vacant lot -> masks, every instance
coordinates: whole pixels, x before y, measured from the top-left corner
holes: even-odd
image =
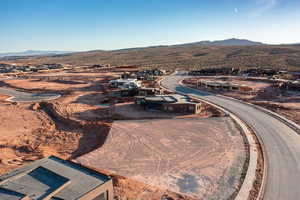
[[[80,163],[97,168],[108,170],[117,174],[168,190],[188,195],[196,198],[225,199],[233,194],[236,190],[238,186],[246,156],[243,139],[233,123],[229,118],[212,118],[208,119],[174,119],[150,120],[115,121],[106,141],[102,147],[88,154],[82,156],[77,159]],[[149,196],[149,192],[142,191],[135,197],[142,200],[144,195]]]

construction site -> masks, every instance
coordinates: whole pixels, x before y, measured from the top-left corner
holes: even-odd
[[[244,1],[222,0],[217,1],[177,0],[170,1],[156,0],[146,1],[130,0],[126,1],[68,0],[2,0],[1,4],[0,21],[1,26],[0,49],[0,200],[300,200],[300,194],[300,23],[300,0],[256,0]]]
[[[162,198],[177,199],[196,199],[208,197],[217,198],[221,195],[234,196],[243,178],[243,172],[247,158],[242,134],[232,121],[222,112],[208,104],[190,99],[186,96],[175,94],[159,87],[159,81],[169,72],[157,70],[139,70],[135,67],[128,66],[112,67],[72,69],[49,72],[37,72],[25,74],[6,75],[0,80],[1,90],[1,100],[0,111],[6,115],[0,115],[0,149],[0,173],[3,174],[49,156],[57,156],[62,159],[71,160],[110,176],[113,181],[115,198],[124,199],[158,199]],[[181,145],[181,149],[175,148]]]

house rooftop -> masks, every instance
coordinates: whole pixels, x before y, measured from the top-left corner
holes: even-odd
[[[247,85],[234,83],[223,81],[200,81],[203,83],[213,86],[237,86],[235,87],[241,86],[245,86]]]
[[[145,97],[146,100],[151,102],[155,102],[159,103],[160,102],[171,103],[175,103],[176,101],[176,99],[175,98],[171,96],[162,95],[159,95],[155,96]]]
[[[78,199],[106,182],[111,180],[111,178],[98,172],[75,163],[71,161],[67,161],[53,156],[51,156],[34,162],[31,164],[15,170],[7,174],[0,176],[0,199],[3,200],[24,200],[22,199],[39,200],[45,199],[56,200],[61,199],[65,200]]]
[[[178,94],[169,94],[167,95],[159,95],[147,97],[144,97],[147,101],[159,103],[163,102],[166,103],[172,103],[177,104],[182,103],[195,104],[195,102],[190,101],[190,98],[186,96]]]
[[[119,82],[120,83],[124,83],[137,82],[137,79],[116,79],[108,81],[111,83]]]

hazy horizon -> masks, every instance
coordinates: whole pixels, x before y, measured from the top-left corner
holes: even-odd
[[[3,0],[1,3],[0,24],[3,30],[0,39],[1,44],[0,53],[19,52],[30,50],[57,51],[113,50],[127,48],[143,47],[161,45],[171,45],[208,40],[212,41],[233,38],[243,39],[270,44],[284,44],[299,43],[300,27],[300,14],[300,2],[296,0],[250,0],[246,2],[239,0],[221,0],[217,4],[211,1],[182,0],[168,0],[164,1],[156,0],[145,2],[137,0],[125,1],[120,2],[116,0],[107,1],[87,0],[79,0],[71,3],[67,0],[29,0],[25,1],[19,0]]]
[[[148,46],[139,46],[129,47],[114,49],[98,49],[80,50],[70,50],[66,51],[58,49],[58,50],[53,49],[49,50],[45,49],[25,49],[21,51],[13,52],[0,52],[0,54],[4,54],[23,53],[32,51],[35,52],[35,51],[40,52],[64,52],[68,53],[68,52],[72,53],[90,51],[102,51],[100,50],[106,51],[110,51],[126,49],[137,48],[143,48],[159,46],[168,46],[185,44],[187,43],[181,43],[179,44],[175,43],[173,44],[162,45],[160,44]],[[273,44],[269,44],[263,43],[266,45],[287,45],[300,44],[299,42],[294,42],[296,43],[287,43]],[[240,38],[229,38],[223,40],[236,39],[242,40],[246,40],[248,39]],[[205,40],[208,41],[212,42],[217,41],[223,41],[221,40]],[[205,41],[203,40],[199,41],[194,41],[190,43]],[[251,41],[254,42],[260,42],[258,41]]]

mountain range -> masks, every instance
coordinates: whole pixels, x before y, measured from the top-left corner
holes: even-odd
[[[169,45],[153,46],[154,47],[175,46],[248,46],[263,45],[263,43],[242,39],[237,39],[233,38],[231,39],[212,41],[204,41],[189,43],[173,45]],[[47,56],[64,54],[75,53],[71,51],[53,51],[33,50],[28,50],[26,51],[20,52],[4,53],[0,53],[0,57],[21,56]],[[140,49],[138,48],[129,48],[132,49]],[[125,49],[119,49],[122,50],[127,50]]]
[[[194,46],[251,46],[260,45],[264,45],[264,43],[252,41],[244,39],[240,39],[233,38],[224,40],[208,41],[210,40],[197,42],[181,44],[179,45]]]
[[[68,51],[50,51],[34,50],[26,50],[28,51],[18,52],[4,53],[0,53],[0,57],[4,57],[17,56],[46,56],[62,54],[72,53],[74,52]]]
[[[175,69],[179,68],[186,69],[191,69],[207,67],[239,67],[243,68],[256,67],[274,68],[284,70],[292,69],[297,71],[300,66],[300,44],[292,44],[270,45],[246,40],[232,39],[227,40],[213,41],[205,41],[183,44],[132,48],[115,50],[98,50],[79,52],[68,53],[62,52],[54,52],[60,54],[41,56],[10,56],[0,58],[0,61],[33,65],[37,64],[50,63],[70,64],[75,66],[101,64],[109,64],[115,66],[122,66],[127,65],[151,68],[160,68]],[[42,53],[50,53],[48,52],[42,51]]]

